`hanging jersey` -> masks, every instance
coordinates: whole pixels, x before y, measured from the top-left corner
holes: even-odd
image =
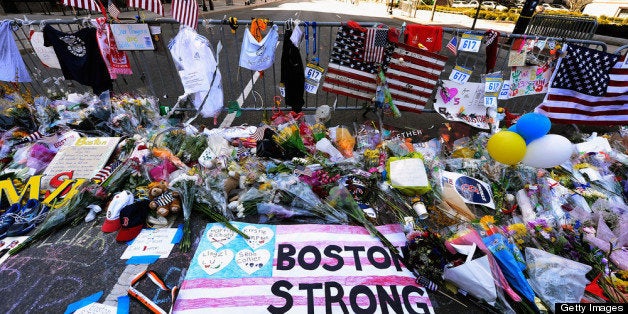
[[[242,44],[239,65],[244,68],[256,71],[262,71],[268,69],[274,62],[275,49],[278,41],[278,26],[274,24],[270,30],[263,39],[259,42],[255,39],[248,29],[245,32]]]
[[[95,94],[99,94],[107,90],[112,89],[112,82],[110,78],[108,70],[101,55],[96,38],[96,28],[84,28],[74,33],[68,34],[55,29],[50,25],[46,25],[43,31],[44,35],[44,45],[53,47],[61,66],[62,72],[65,78],[74,80],[84,85],[91,86]]]
[[[441,50],[442,46],[443,28],[439,26],[433,26],[417,24],[411,24],[406,27],[405,34],[405,43],[412,47],[420,47],[421,49],[425,49],[431,52],[437,52]]]
[[[4,47],[0,51],[0,81],[15,82],[30,82],[31,79],[25,65],[14,39],[11,28],[11,21],[7,20],[0,23],[0,47]]]
[[[193,103],[199,114],[205,117],[213,117],[221,110],[224,104],[224,99],[221,74],[215,57],[212,51],[208,40],[189,27],[183,27],[175,37],[168,45],[169,49],[184,86],[185,92],[193,95]]]
[[[285,87],[285,103],[290,106],[294,112],[301,112],[304,104],[304,91],[305,77],[303,64],[299,50],[290,39],[292,34],[291,30],[286,29],[284,35],[283,47],[281,59],[281,83],[283,83]]]

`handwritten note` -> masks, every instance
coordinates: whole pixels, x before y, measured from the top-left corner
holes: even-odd
[[[60,64],[53,47],[48,47],[44,46],[44,41],[43,32],[36,31],[31,34],[30,41],[34,51],[43,64],[51,68],[61,69]]]
[[[72,172],[73,178],[78,178],[91,179],[103,168],[114,150],[120,138],[118,137],[97,137],[93,138],[81,137],[74,141],[73,145],[65,145],[60,149],[44,172],[42,179],[42,188],[47,188],[51,178],[60,173],[67,172]]]
[[[178,229],[176,228],[162,228],[158,229],[143,229],[133,242],[125,251],[122,255],[120,259],[128,259],[134,256],[154,256],[158,255],[162,258],[167,258],[174,246],[172,241]]]
[[[119,50],[153,50],[155,49],[153,44],[151,35],[147,24],[110,24],[117,45]]]

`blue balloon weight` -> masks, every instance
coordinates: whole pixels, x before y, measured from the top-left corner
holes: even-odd
[[[551,123],[549,118],[541,114],[535,113],[526,113],[520,117],[515,125],[517,133],[525,139],[526,143],[528,143],[545,135],[550,131],[551,127]]]

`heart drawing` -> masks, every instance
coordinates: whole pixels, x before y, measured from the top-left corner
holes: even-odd
[[[247,226],[242,229],[243,233],[249,236],[249,239],[246,239],[246,241],[252,249],[256,249],[266,244],[273,238],[274,234],[273,230],[267,227],[258,228],[254,226]]]
[[[250,275],[262,268],[269,261],[270,257],[270,252],[264,249],[258,250],[254,252],[250,250],[246,249],[239,251],[236,255],[236,262],[239,267],[243,270]]]
[[[215,248],[220,248],[228,243],[234,239],[238,235],[234,231],[222,226],[213,226],[207,233],[208,240],[212,243]]]
[[[218,252],[213,250],[206,250],[200,253],[198,258],[198,262],[201,267],[204,271],[210,275],[217,273],[228,265],[234,257],[233,251],[229,250],[223,250]]]
[[[449,88],[443,87],[440,91],[440,95],[445,104],[446,103],[447,103],[453,99],[458,93],[458,89],[454,87],[453,88]]]

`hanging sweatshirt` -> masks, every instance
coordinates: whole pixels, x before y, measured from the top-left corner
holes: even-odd
[[[5,20],[0,23],[0,81],[15,82],[30,82],[31,79],[12,34],[11,25],[11,21]]]

